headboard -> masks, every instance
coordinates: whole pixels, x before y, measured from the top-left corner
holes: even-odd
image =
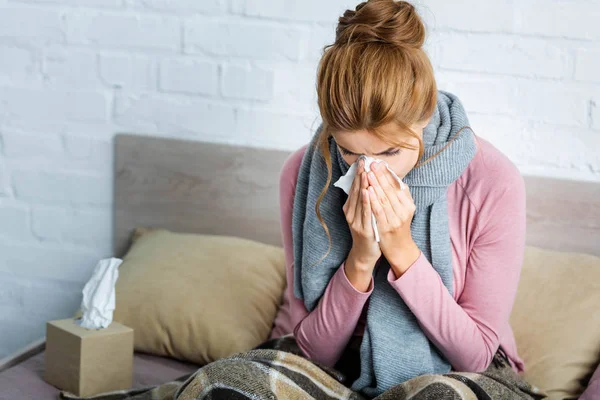
[[[279,221],[279,174],[284,161],[291,152],[286,151],[234,145],[125,134],[117,134],[115,138],[114,225],[113,235],[115,256],[121,257],[128,247],[131,233],[137,227],[158,227],[180,232],[232,235],[281,246],[281,237]],[[600,255],[600,183],[563,180],[526,176],[527,204],[527,244],[565,251],[579,251]]]
[[[199,233],[237,236],[281,246],[281,232],[279,222],[279,172],[289,152],[206,142],[200,142],[124,134],[115,136],[114,217],[114,251],[117,256],[122,256],[129,245],[129,239],[133,229],[140,226],[164,228],[179,232]]]

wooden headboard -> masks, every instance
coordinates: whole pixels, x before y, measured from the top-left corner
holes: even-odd
[[[275,245],[281,245],[279,218],[279,173],[284,161],[291,152],[287,151],[125,134],[115,136],[114,225],[113,235],[115,256],[121,257],[129,246],[129,236],[136,227],[158,227],[180,232],[201,233],[239,236]],[[536,177],[525,177],[527,192],[527,244],[565,251],[579,251],[600,255],[600,183],[571,181]]]

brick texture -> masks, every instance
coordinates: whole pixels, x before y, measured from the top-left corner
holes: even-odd
[[[111,256],[113,135],[118,131],[295,150],[308,141],[320,122],[315,89],[316,69],[324,46],[333,43],[337,21],[345,9],[356,7],[358,0],[0,0],[0,225],[0,358],[43,335],[45,320],[70,316],[79,303],[82,289],[98,259]],[[495,144],[513,160],[523,173],[600,181],[600,23],[600,3],[592,1],[534,0],[415,0],[428,30],[425,47],[433,63],[439,88],[452,91],[464,101],[474,132]]]

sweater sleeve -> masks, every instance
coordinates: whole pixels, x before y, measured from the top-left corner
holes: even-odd
[[[508,182],[486,198],[486,205],[479,210],[475,230],[475,237],[466,268],[465,286],[457,301],[451,296],[433,267],[422,253],[415,263],[399,279],[390,268],[387,279],[415,315],[426,335],[447,358],[456,371],[483,372],[490,364],[499,346],[499,333],[508,322],[516,295],[524,253],[525,239],[525,186],[521,176],[513,174],[507,178]]]
[[[360,291],[352,285],[345,274],[344,262],[339,267],[328,284],[324,293],[313,311],[309,313],[302,300],[295,297],[293,291],[294,284],[292,226],[293,201],[299,166],[303,152],[297,151],[290,156],[286,161],[280,175],[280,204],[282,236],[286,261],[287,293],[289,303],[291,323],[294,335],[299,346],[306,356],[329,366],[334,366],[338,360],[353,334],[363,309],[373,289],[374,282],[372,277],[367,293]]]

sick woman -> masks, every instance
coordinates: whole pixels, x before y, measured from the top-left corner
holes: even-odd
[[[271,337],[292,334],[306,357],[345,372],[349,388],[371,398],[415,377],[456,371],[482,373],[495,365],[494,360],[502,360],[514,373],[516,387],[520,385],[517,375],[525,370],[509,321],[518,285],[525,246],[525,184],[516,166],[489,142],[474,134],[463,104],[455,94],[438,89],[430,61],[423,47],[427,31],[413,5],[406,1],[370,0],[346,11],[339,20],[334,43],[325,47],[316,73],[318,104],[322,122],[309,143],[289,155],[280,174],[281,223],[287,267],[287,292]],[[354,165],[356,170],[348,195],[334,184]],[[367,169],[364,160],[372,161]]]

